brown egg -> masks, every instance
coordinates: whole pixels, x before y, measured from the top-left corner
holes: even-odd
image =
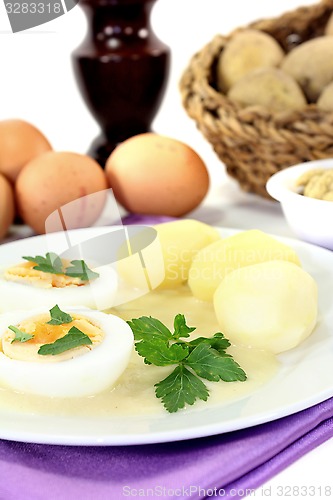
[[[26,165],[21,172],[16,183],[16,193],[19,212],[23,220],[38,233],[45,233],[45,221],[50,214],[64,205],[75,200],[79,201],[70,206],[70,210],[62,211],[62,226],[67,228],[88,227],[94,223],[103,208],[105,200],[105,193],[88,198],[81,197],[107,189],[107,182],[104,172],[97,162],[87,156],[69,152],[50,152],[37,157]],[[62,229],[56,226],[47,228],[48,232]]]
[[[147,133],[132,137],[121,144],[113,151],[106,164],[106,172],[109,183],[119,203],[129,211],[144,214],[176,216],[181,216],[189,212],[198,206],[206,195],[209,185],[209,176],[205,164],[195,151],[187,145],[177,140],[151,133]]]
[[[9,120],[0,121],[0,172],[8,178],[11,182],[15,182],[16,178],[23,167],[32,159],[43,153],[52,149],[51,145],[41,132],[31,124],[22,120],[13,119]]]
[[[9,182],[5,177],[0,174],[0,239],[4,237],[8,230],[14,219],[15,212],[14,203],[14,196],[12,188]]]

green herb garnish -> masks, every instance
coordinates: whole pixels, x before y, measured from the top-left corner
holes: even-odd
[[[226,382],[239,381],[245,381],[247,377],[245,373],[232,356],[226,353],[226,349],[231,345],[221,332],[216,333],[212,338],[200,337],[191,341],[184,341],[179,338],[188,338],[195,328],[187,326],[184,315],[179,314],[175,317],[173,333],[162,323],[157,319],[144,316],[127,322],[134,333],[135,348],[139,355],[143,357],[146,364],[152,364],[159,366],[177,365],[170,375],[155,385],[155,391],[156,397],[161,399],[165,409],[171,413],[183,408],[185,404],[192,405],[199,399],[207,401],[209,394],[207,387],[201,379],[217,382],[221,380]]]
[[[55,274],[63,274],[63,269],[62,262],[59,256],[52,252],[48,252],[45,257],[41,256],[29,257],[31,256],[24,256],[23,259],[31,262],[36,263],[35,269],[43,272]]]
[[[60,257],[56,254],[52,252],[48,252],[45,257],[41,256],[34,256],[36,257],[26,256],[22,257],[23,259],[36,264],[33,269],[44,272],[54,274],[63,274],[67,276],[81,279],[81,281],[90,281],[99,277],[99,274],[91,270],[87,265],[84,260],[74,260],[70,262],[71,266],[65,269],[62,262]]]
[[[14,332],[15,334],[15,338],[10,342],[12,343],[16,341],[23,343],[33,338],[35,336],[24,332],[23,332],[16,327],[11,325],[7,328],[10,330]]]
[[[47,322],[47,324],[54,325],[59,325],[71,323],[73,319],[69,313],[64,312],[60,309],[58,305],[56,305],[48,312],[50,312],[51,320]]]
[[[74,277],[79,278],[83,281],[89,281],[95,279],[100,276],[99,275],[99,274],[91,270],[84,261],[85,260],[75,260],[71,261],[71,267],[68,267],[65,272],[66,276]]]
[[[37,354],[44,355],[55,355],[60,354],[68,350],[81,346],[93,344],[92,343],[91,339],[85,334],[77,328],[73,326],[64,337],[58,339],[54,342],[49,344],[45,344],[40,347]]]

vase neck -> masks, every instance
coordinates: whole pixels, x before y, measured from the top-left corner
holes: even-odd
[[[94,8],[98,6],[102,7],[115,6],[125,6],[123,7],[141,4],[142,5],[149,3],[154,3],[158,0],[80,0],[79,5],[81,6],[88,5]]]
[[[102,43],[110,39],[114,40],[130,42],[133,39],[144,39],[149,34],[150,26],[150,15],[152,7],[156,0],[110,0],[106,1],[100,0],[81,0],[80,5],[85,11],[88,18],[92,36],[95,41],[99,39]]]

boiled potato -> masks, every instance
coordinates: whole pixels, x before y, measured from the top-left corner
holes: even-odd
[[[270,261],[238,269],[227,275],[216,291],[214,297],[214,307],[221,330],[231,342],[279,353],[295,347],[310,335],[315,326],[317,318],[317,287],[313,278],[301,268],[292,263],[284,261]]]
[[[247,74],[256,69],[262,67],[271,67],[278,66],[284,57],[284,53],[282,49],[275,39],[266,33],[256,30],[249,29],[238,33],[228,42],[219,59],[217,66],[217,76],[218,86],[221,91],[226,91]]]
[[[250,230],[239,233],[216,242],[204,248],[195,256],[189,271],[189,278],[188,283],[193,294],[197,298],[208,301],[212,300],[215,291],[223,279],[227,274],[240,267],[247,266],[266,261],[279,259],[289,261],[300,266],[299,258],[293,249],[258,230]]]
[[[199,250],[212,243],[221,239],[219,232],[210,226],[198,221],[192,220],[180,220],[182,221],[169,222],[155,226],[162,248],[165,267],[165,277],[161,286],[167,288],[176,286],[187,281],[192,260]]]
[[[217,230],[201,222],[193,220],[179,220],[160,224],[155,226],[157,233],[160,246],[153,249],[147,257],[149,268],[149,278],[152,283],[160,283],[160,288],[173,288],[187,281],[189,271],[193,258],[199,250],[215,241],[222,239]],[[145,286],[146,281],[141,276],[136,269],[138,269],[137,263],[133,255],[133,264],[128,259],[119,262],[118,267],[119,272],[125,281],[139,288]],[[159,254],[160,250],[162,252],[164,267],[164,278],[161,283],[160,277],[161,269]]]
[[[318,108],[324,111],[333,111],[333,82],[330,83],[330,84],[325,87],[318,100],[317,103]]]
[[[229,98],[239,103],[243,108],[252,105],[261,105],[266,107],[271,111],[276,112],[288,110],[302,110],[306,105],[306,100],[299,85],[287,74],[276,68],[265,68],[258,69],[246,75],[233,86],[228,93]]]
[[[322,36],[308,41],[293,49],[285,58],[281,65],[281,69],[287,73],[297,81],[302,88],[307,97],[310,102],[315,102],[323,90],[333,79],[333,60],[332,56],[333,48],[333,38],[329,36]]]

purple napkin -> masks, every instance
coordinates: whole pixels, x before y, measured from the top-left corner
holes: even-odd
[[[127,215],[122,219],[122,223],[126,225],[142,224],[153,225],[161,223],[168,222],[175,220],[176,220],[176,218],[168,216],[155,216],[143,215],[131,213]]]
[[[218,489],[224,490],[220,497],[238,499],[244,498],[244,490],[257,488],[270,478],[316,446],[333,436],[333,398],[318,405],[288,417],[247,429],[208,438],[165,444],[122,447],[79,447],[26,444],[9,441],[0,441],[0,498],[7,500],[69,500],[76,498],[83,500],[115,500],[134,497],[149,497],[202,499],[206,497],[219,496]],[[213,495],[215,487],[218,493]]]

